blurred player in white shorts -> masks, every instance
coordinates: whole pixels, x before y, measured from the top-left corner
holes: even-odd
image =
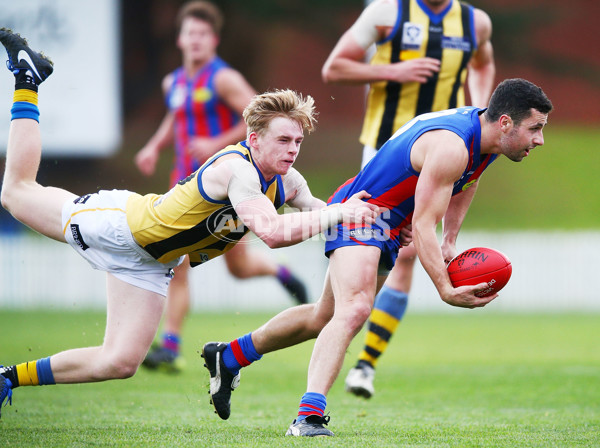
[[[125,211],[127,200],[133,192],[122,190],[102,190],[97,193],[85,195],[75,200],[65,203],[62,212],[62,217],[65,239],[79,254],[87,260],[94,269],[103,270],[130,284],[166,296],[166,290],[173,275],[172,269],[183,261],[183,256],[167,263],[158,262],[137,244],[128,226]]]

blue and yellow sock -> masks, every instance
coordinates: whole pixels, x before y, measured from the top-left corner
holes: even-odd
[[[300,402],[298,414],[296,421],[301,421],[305,419],[311,415],[315,415],[323,417],[325,411],[326,405],[326,399],[325,395],[319,393],[313,392],[306,392],[302,397]]]
[[[11,120],[23,118],[28,118],[33,119],[39,122],[40,113],[38,107],[38,92],[27,88],[21,88],[15,90],[13,98],[13,105],[11,111]]]
[[[374,308],[370,316],[368,323],[365,345],[359,356],[359,360],[357,365],[364,364],[375,367],[379,357],[386,349],[392,336],[396,330],[405,313],[408,302],[408,294],[385,286],[384,285],[376,297]]]
[[[235,375],[238,373],[241,367],[245,367],[262,358],[262,356],[256,350],[251,337],[251,333],[248,334],[237,339],[229,343],[223,354],[223,361],[228,369]]]
[[[21,386],[53,385],[55,382],[50,363],[50,357],[46,357],[38,360],[11,366],[11,367],[4,368],[1,374],[10,380],[13,388]]]

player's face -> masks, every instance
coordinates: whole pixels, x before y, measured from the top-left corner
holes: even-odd
[[[189,60],[195,62],[203,62],[212,58],[216,51],[219,41],[218,37],[214,32],[210,24],[201,20],[192,17],[188,17],[183,20],[178,40],[178,46],[181,50],[185,60]]]
[[[277,117],[270,122],[268,129],[260,134],[255,133],[251,133],[249,137],[249,141],[253,149],[253,156],[264,177],[269,180],[277,174],[282,175],[286,174],[296,160],[304,137],[302,125],[298,122],[285,117]]]
[[[511,124],[503,135],[501,141],[502,151],[510,160],[518,162],[529,155],[529,152],[536,147],[544,144],[543,129],[547,122],[548,115],[540,112],[532,108],[530,117],[525,119],[516,127],[511,120]]]
[[[433,9],[442,8],[446,6],[451,1],[449,0],[424,0],[424,3],[428,6]]]

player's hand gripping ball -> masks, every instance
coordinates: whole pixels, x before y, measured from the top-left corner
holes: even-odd
[[[490,248],[476,247],[465,251],[458,255],[449,262],[447,268],[452,285],[455,287],[467,285],[475,285],[484,282],[488,284],[487,288],[474,294],[479,297],[485,297],[498,292],[508,283],[512,273],[512,266],[510,261],[505,255],[500,252]]]

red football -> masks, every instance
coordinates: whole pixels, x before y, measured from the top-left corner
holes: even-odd
[[[466,250],[451,260],[447,267],[450,279],[454,287],[469,285],[474,285],[485,282],[488,284],[488,288],[475,294],[480,298],[491,295],[501,290],[508,282],[512,273],[512,266],[510,261],[505,255],[500,252],[490,248],[477,247]]]

